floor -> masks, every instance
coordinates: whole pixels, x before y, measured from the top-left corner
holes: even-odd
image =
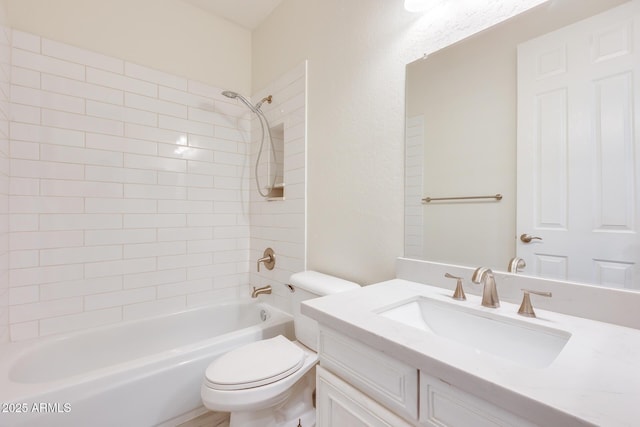
[[[208,412],[198,417],[181,424],[176,427],[229,427],[229,414],[224,413],[220,413]]]

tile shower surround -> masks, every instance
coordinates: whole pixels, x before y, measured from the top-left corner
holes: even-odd
[[[9,108],[10,80],[11,32],[8,28],[0,25],[0,343],[8,342],[9,338],[9,312],[8,308],[9,300],[9,282],[8,278],[9,270],[9,227],[8,200],[10,173],[9,160]]]
[[[250,262],[250,190],[251,165],[249,136],[252,118],[245,107],[220,95],[220,89],[29,34],[14,30],[11,55],[10,156],[11,177],[8,187],[8,248],[8,277],[8,316],[10,339],[15,341],[164,313],[245,293],[254,262]],[[258,211],[259,225],[263,234],[269,227],[263,206]],[[294,230],[289,243],[299,249],[300,233]],[[300,267],[294,255],[288,264],[294,271]],[[304,207],[303,187],[295,198]],[[0,178],[7,180],[8,174],[6,168],[0,170]],[[5,149],[0,151],[5,163],[9,160]],[[296,82],[299,71],[287,77]],[[282,90],[288,89],[286,82],[279,82]],[[304,173],[298,181],[304,185]]]

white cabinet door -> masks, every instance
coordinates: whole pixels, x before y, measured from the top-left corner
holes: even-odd
[[[543,277],[599,284],[611,287],[640,289],[640,152],[640,0],[633,0],[609,11],[524,43],[518,49],[517,236],[528,234],[542,239],[527,243],[517,240],[517,254],[527,262],[527,272]]]
[[[318,365],[317,370],[317,397],[317,427],[411,427],[412,425],[390,411],[328,371]]]
[[[325,327],[321,327],[319,338],[320,364],[325,368],[374,399],[400,416],[409,419],[418,419],[418,370],[390,356]]]
[[[433,427],[536,427],[534,424],[474,396],[464,392],[434,377],[421,373],[420,378],[420,421],[422,426]]]

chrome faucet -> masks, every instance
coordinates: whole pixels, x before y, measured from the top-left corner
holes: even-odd
[[[508,272],[513,273],[518,273],[518,272],[526,267],[526,263],[525,263],[524,259],[523,259],[519,257],[514,257],[509,261],[508,268]]]
[[[269,285],[268,285],[258,288],[257,289],[254,285],[251,296],[252,298],[256,298],[261,294],[271,294],[272,292],[272,287]]]
[[[491,269],[483,267],[479,267],[474,272],[472,276],[472,282],[478,284],[484,284],[481,306],[492,308],[496,308],[500,306],[499,297],[498,297],[495,279]]]

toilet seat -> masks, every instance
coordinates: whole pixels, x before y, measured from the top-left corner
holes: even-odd
[[[228,352],[211,363],[205,373],[205,382],[208,387],[217,390],[242,390],[261,386],[273,383],[292,374],[301,368],[305,359],[304,351],[281,334],[273,338],[251,343]]]

